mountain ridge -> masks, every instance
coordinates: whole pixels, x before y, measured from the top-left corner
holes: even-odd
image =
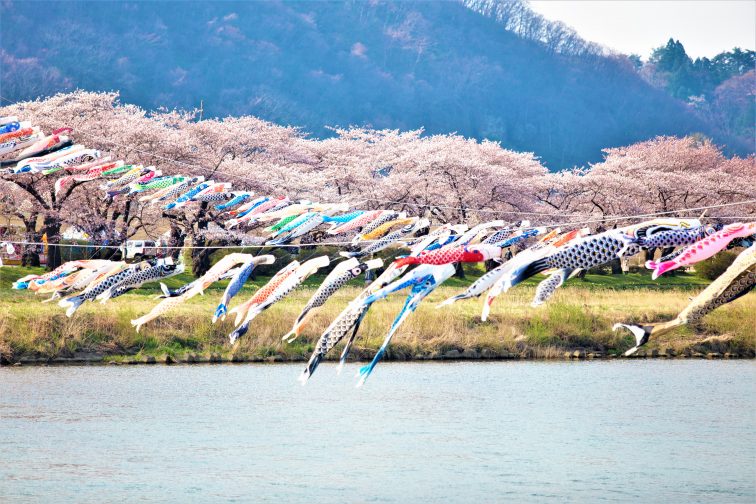
[[[494,17],[481,14],[462,3],[316,2],[215,3],[185,2],[180,4],[127,2],[116,4],[92,2],[28,3],[5,2],[0,8],[2,29],[3,96],[16,101],[76,88],[120,91],[123,100],[150,109],[162,107],[192,109],[202,106],[208,116],[251,114],[278,123],[299,126],[316,136],[330,136],[329,126],[356,125],[404,130],[423,128],[428,134],[454,132],[479,139],[490,138],[513,150],[535,152],[552,170],[600,161],[603,148],[625,145],[659,135],[705,134],[739,154],[748,150],[738,139],[724,135],[667,94],[643,81],[626,58],[596,53],[594,47],[566,31],[565,37],[588,51],[558,51],[539,40],[518,35]],[[487,5],[523,5],[493,1]]]

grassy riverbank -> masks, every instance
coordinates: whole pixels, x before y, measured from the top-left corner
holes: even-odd
[[[151,285],[104,304],[88,302],[69,320],[55,303],[42,304],[43,297],[27,291],[10,291],[11,282],[31,270],[0,267],[0,352],[5,362],[56,360],[164,361],[167,356],[174,360],[301,360],[307,358],[322,330],[360,290],[360,283],[342,289],[320,310],[302,339],[292,344],[281,343],[282,338],[322,277],[311,278],[306,285],[256,319],[248,334],[234,348],[228,344],[227,335],[233,328],[230,321],[213,325],[209,321],[226,283],[220,283],[144,328],[138,335],[128,321],[149,311],[156,302],[157,285]],[[585,280],[571,279],[548,304],[536,309],[529,307],[538,278],[499,297],[486,324],[479,321],[482,300],[470,300],[437,310],[434,305],[463,289],[473,278],[453,279],[433,293],[402,327],[394,339],[388,358],[398,359],[427,358],[564,358],[566,354],[606,356],[619,354],[631,345],[632,339],[626,332],[613,333],[610,326],[617,321],[650,322],[672,319],[707,282],[693,275],[678,275],[652,282],[647,274],[633,274],[621,276],[588,275]],[[698,333],[686,326],[658,340],[652,340],[645,353],[660,352],[681,355],[714,352],[753,357],[756,340],[755,332],[756,294],[751,294],[708,315]],[[371,358],[405,299],[401,294],[375,304],[364,321],[354,353],[356,358]],[[266,278],[251,282],[233,301],[245,300]],[[192,279],[186,275],[168,281],[174,287]]]

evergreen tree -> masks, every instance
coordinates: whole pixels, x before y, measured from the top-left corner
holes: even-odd
[[[693,75],[693,62],[687,54],[681,42],[670,38],[666,45],[660,47],[654,50],[649,61],[655,66],[657,72],[662,72],[667,83],[666,88],[669,93],[673,96],[680,99],[687,99],[689,96],[697,94],[700,90]]]

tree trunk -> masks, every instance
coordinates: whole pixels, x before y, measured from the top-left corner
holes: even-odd
[[[168,247],[178,247],[182,246],[184,242],[185,236],[181,229],[176,225],[172,221],[171,225],[169,238],[168,243]],[[180,248],[170,248],[167,255],[169,255],[176,261],[178,260],[180,255],[182,251]]]
[[[365,272],[365,276],[364,280],[366,284],[367,284],[371,283],[374,279],[374,271],[372,270],[368,270]]]
[[[194,234],[192,241],[192,246],[200,248],[193,248],[191,255],[193,261],[192,268],[193,275],[198,278],[206,273],[209,269],[211,265],[210,258],[212,251],[202,247],[206,245],[206,238],[200,233],[208,228],[209,219],[206,214],[208,206],[208,202],[202,202],[200,206],[201,217],[196,222],[197,230]]]
[[[43,234],[47,234],[47,270],[52,271],[53,270],[62,264],[61,247],[57,246],[60,240],[61,223],[57,218],[46,216],[43,222]]]
[[[455,277],[464,279],[465,277],[465,273],[463,268],[463,264],[460,262],[456,263],[455,264],[455,271],[454,275]]]
[[[40,267],[40,258],[37,245],[24,245],[21,257],[21,265],[25,267]],[[27,237],[27,241],[34,241],[34,239],[28,239]]]
[[[205,274],[210,268],[211,264],[210,257],[212,251],[205,248],[201,248],[205,243],[205,238],[195,236],[192,242],[193,247],[191,252],[192,264],[192,272],[196,279]]]
[[[617,259],[612,260],[610,264],[611,268],[611,273],[614,275],[619,275],[623,274],[622,266],[620,258],[615,258]]]
[[[36,245],[21,245],[22,250],[21,257],[21,265],[27,267],[40,267],[40,261],[39,252],[40,246],[35,244]],[[34,213],[28,216],[20,215],[18,216],[22,218],[25,227],[24,240],[28,242],[35,243],[41,242],[41,235],[36,232],[36,226],[38,214]]]

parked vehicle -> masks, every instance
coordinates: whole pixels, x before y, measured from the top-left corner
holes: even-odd
[[[161,251],[161,244],[154,241],[146,240],[128,240],[120,249],[122,255],[122,259],[126,260],[135,259],[139,260],[146,257],[155,257],[159,255]]]

